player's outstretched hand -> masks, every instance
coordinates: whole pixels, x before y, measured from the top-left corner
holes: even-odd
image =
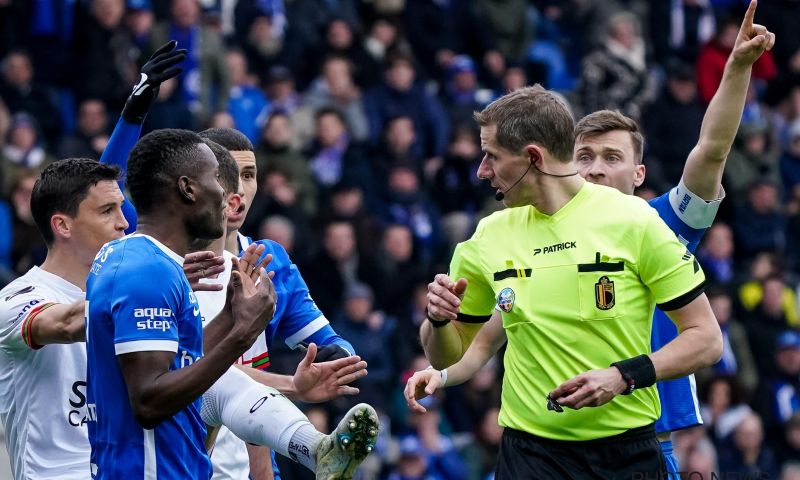
[[[297,399],[307,403],[318,403],[327,401],[339,396],[350,395],[355,395],[359,394],[359,389],[348,385],[367,375],[367,362],[361,360],[359,356],[355,355],[331,361],[315,363],[315,358],[318,352],[317,346],[312,342],[307,347],[305,356],[298,366],[292,380]]]
[[[754,23],[754,18],[757,5],[757,0],[751,0],[747,11],[746,12],[731,55],[733,61],[743,66],[752,66],[764,52],[773,48],[775,41],[775,34],[769,31],[765,26]]]
[[[550,397],[563,407],[568,407],[576,410],[586,406],[593,407],[600,406],[610,401],[617,395],[621,394],[627,389],[627,385],[620,372],[615,366],[610,368],[591,370],[581,374],[565,382],[550,393]]]
[[[465,291],[467,287],[467,280],[462,278],[455,282],[446,274],[437,274],[432,282],[428,283],[428,290],[427,297],[428,299],[427,312],[428,317],[437,321],[456,320]]]
[[[415,412],[422,413],[426,412],[425,408],[416,401],[433,394],[442,384],[441,371],[431,368],[427,369],[415,372],[408,381],[404,390],[404,395],[410,409]]]
[[[250,345],[266,327],[274,315],[276,304],[276,294],[272,279],[274,272],[268,272],[264,269],[272,261],[272,255],[267,255],[259,261],[266,247],[254,244],[249,246],[240,259],[234,257],[231,278],[228,287],[228,296],[227,300],[233,320],[233,333]]]
[[[178,65],[186,59],[187,49],[176,49],[178,41],[172,40],[158,48],[141,68],[139,81],[135,86],[124,107],[122,113],[123,118],[131,123],[142,124],[153,102],[158,95],[159,87],[163,82],[180,74],[184,69]]]
[[[184,259],[183,269],[186,277],[193,291],[220,291],[224,288],[222,284],[218,283],[201,283],[200,280],[205,279],[214,279],[225,270],[224,261],[224,257],[216,255],[213,251],[202,251],[187,254]]]

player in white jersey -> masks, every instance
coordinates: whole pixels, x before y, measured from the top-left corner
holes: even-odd
[[[87,159],[69,159],[54,163],[46,168],[36,182],[32,193],[31,206],[33,217],[48,246],[48,254],[41,267],[35,267],[0,291],[0,363],[3,367],[0,377],[0,413],[5,429],[13,476],[17,479],[86,479],[89,475],[89,444],[86,425],[89,414],[86,402],[86,358],[83,322],[85,280],[96,253],[107,240],[122,237],[128,225],[120,209],[124,199],[117,185],[119,169]]]
[[[269,364],[269,356],[265,336],[262,332],[251,347],[237,360],[237,364],[254,379],[266,385],[274,387],[289,398],[307,402],[321,402],[340,395],[354,395],[359,393],[358,389],[346,385],[367,375],[366,364],[357,355],[322,363],[313,364],[315,353],[308,353],[293,377],[268,373],[263,371]],[[224,235],[208,246],[210,252],[199,252],[187,255],[183,268],[188,279],[196,280],[193,287],[198,302],[204,328],[222,311],[226,302],[226,292],[222,289],[230,282],[233,254],[224,249]],[[268,448],[254,445],[247,445],[223,425],[216,436],[216,440],[210,453],[213,471],[212,480],[260,478],[269,478],[271,467]],[[228,205],[227,213],[240,211],[243,192],[239,169],[235,160],[228,150],[212,141],[205,139],[219,163],[220,174],[219,181],[227,193]],[[276,283],[276,288],[284,302],[289,301],[280,292],[280,288]],[[280,276],[277,270],[273,282],[277,282]],[[216,257],[207,258],[212,251]],[[224,258],[224,263],[219,264],[219,258]],[[274,258],[269,267],[274,266]]]

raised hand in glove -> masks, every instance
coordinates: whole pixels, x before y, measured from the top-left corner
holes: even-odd
[[[122,112],[122,118],[131,123],[142,124],[153,102],[157,96],[161,83],[180,74],[184,69],[178,65],[186,58],[187,49],[176,49],[178,41],[172,40],[160,47],[142,67],[140,80],[127,100]]]

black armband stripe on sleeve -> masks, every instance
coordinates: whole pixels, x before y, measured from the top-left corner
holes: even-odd
[[[464,323],[476,324],[485,323],[491,319],[491,315],[469,315],[462,313],[458,313],[457,317],[457,321]]]
[[[532,270],[531,268],[519,269],[515,269],[511,268],[506,270],[493,273],[493,277],[494,281],[498,281],[503,280],[509,278],[527,278],[531,276]]]
[[[688,292],[672,300],[659,304],[657,304],[658,308],[665,312],[673,311],[682,308],[688,304],[703,293],[705,288],[705,280]]]

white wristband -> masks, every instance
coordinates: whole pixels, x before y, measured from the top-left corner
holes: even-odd
[[[440,371],[441,385],[443,388],[446,387],[446,383],[448,378],[448,373],[446,368]]]

